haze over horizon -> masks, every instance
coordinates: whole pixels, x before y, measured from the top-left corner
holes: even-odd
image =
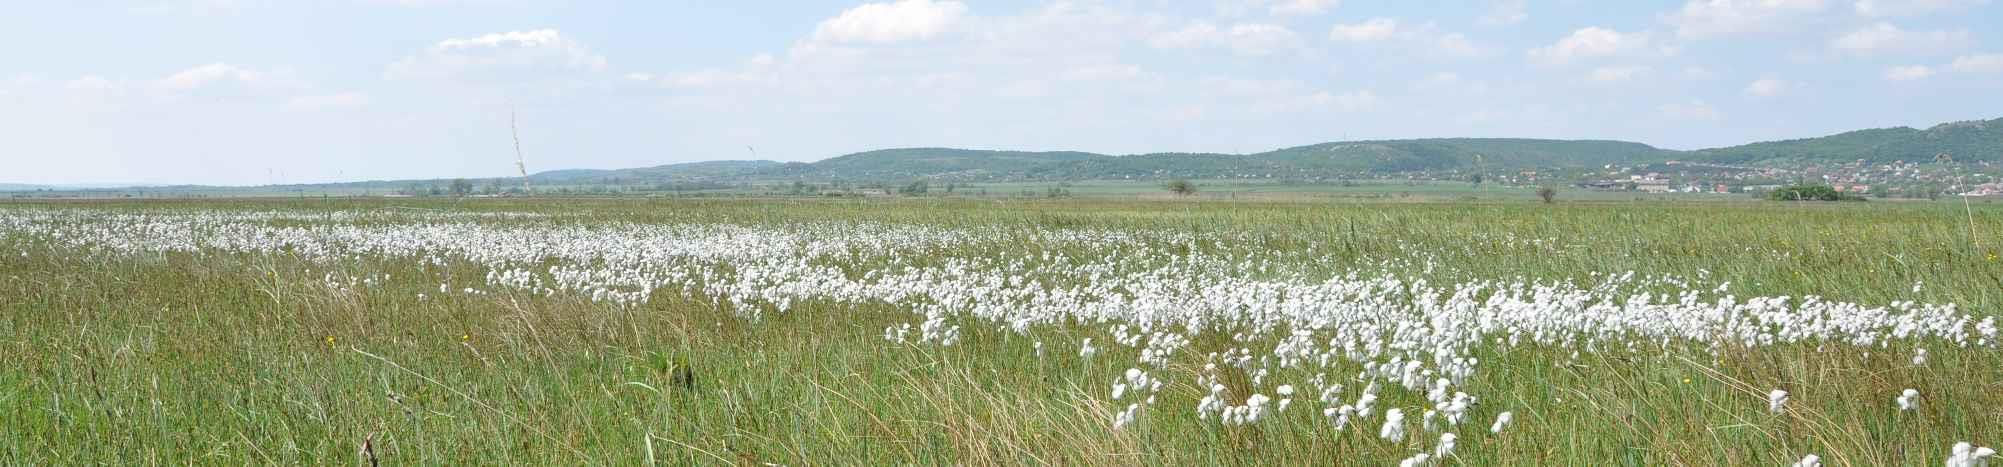
[[[2003,116],[2003,6],[1988,0],[1708,0],[1607,5],[1572,1],[1487,1],[1455,6],[1328,0],[1106,1],[819,1],[770,4],[551,2],[504,0],[351,0],[337,1],[181,0],[26,4],[0,20],[8,40],[0,41],[0,125],[8,135],[0,184],[254,184],[513,175],[509,112],[517,111],[530,171],[635,167],[718,159],[810,161],[871,149],[926,146],[1132,154],[1162,151],[1252,152],[1337,140],[1437,137],[1513,137],[1622,140],[1686,149]]]

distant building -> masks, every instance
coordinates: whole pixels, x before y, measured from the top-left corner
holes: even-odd
[[[1973,186],[1973,190],[1962,193],[1962,196],[2003,196],[2003,184],[1992,183]]]

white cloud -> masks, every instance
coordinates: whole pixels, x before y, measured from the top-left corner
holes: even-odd
[[[1702,66],[1689,66],[1684,68],[1682,73],[1684,77],[1695,80],[1711,80],[1717,78],[1718,74],[1714,71]]]
[[[192,67],[146,83],[141,86],[154,92],[156,97],[175,98],[195,95],[244,97],[281,95],[308,89],[311,85],[298,78],[289,70],[279,69],[261,69],[220,62]],[[74,86],[93,86],[108,85],[112,88],[100,87],[100,91],[124,86],[113,81],[85,77],[84,81],[69,83]]]
[[[1181,29],[1157,35],[1149,41],[1157,48],[1174,49],[1224,47],[1240,55],[1257,56],[1300,48],[1302,43],[1297,34],[1283,26],[1259,23],[1239,23],[1227,28],[1221,28],[1208,22],[1198,21]]]
[[[1629,81],[1649,71],[1649,67],[1631,66],[1615,66],[1613,67],[1602,67],[1594,69],[1587,75],[1587,79],[1594,82],[1607,83]]]
[[[213,63],[180,71],[160,80],[158,84],[164,88],[176,90],[189,90],[216,83],[227,82],[235,82],[245,84],[257,84],[266,80],[266,75],[262,72],[225,63]]]
[[[1748,84],[1743,90],[1744,95],[1754,98],[1768,98],[1777,97],[1787,93],[1793,88],[1792,83],[1773,77],[1763,77]]]
[[[445,39],[421,52],[391,65],[387,75],[392,78],[431,77],[513,80],[525,80],[552,73],[603,71],[607,66],[607,59],[555,29],[540,29],[486,34],[474,37]]]
[[[513,31],[501,33],[492,33],[470,38],[452,38],[441,41],[433,46],[434,50],[446,51],[463,49],[496,48],[504,46],[537,47],[557,45],[564,41],[559,31],[551,29],[528,31]]]
[[[1502,0],[1495,3],[1493,7],[1478,20],[1479,24],[1494,26],[1512,25],[1528,20],[1527,5],[1526,0]]]
[[[1949,53],[1966,47],[1971,41],[1969,32],[1964,30],[1908,31],[1886,22],[1879,22],[1869,26],[1856,30],[1831,40],[1831,48],[1843,53],[1860,56],[1892,54],[1907,55],[1923,55]]]
[[[1319,14],[1334,8],[1339,4],[1339,0],[1281,0],[1270,6],[1269,11],[1274,15],[1310,15]]]
[[[289,99],[285,105],[286,109],[301,111],[348,110],[365,107],[369,102],[368,96],[358,92],[342,92],[342,93],[300,96]]]
[[[1663,21],[1675,27],[1678,37],[1697,39],[1756,33],[1772,32],[1783,29],[1813,13],[1822,11],[1825,7],[1824,0],[1690,0],[1682,8],[1663,17]]]
[[[1530,50],[1528,54],[1532,59],[1547,63],[1563,64],[1576,60],[1616,56],[1646,50],[1649,40],[1645,33],[1622,33],[1616,30],[1598,27],[1588,27],[1577,30],[1550,46]]]
[[[2003,73],[2003,54],[1973,54],[1957,57],[1949,66],[1953,71],[1967,73]]]
[[[814,39],[821,41],[855,43],[890,43],[931,39],[951,30],[966,16],[967,6],[959,1],[900,0],[893,3],[869,3],[849,9],[834,17],[820,23],[814,33]]]
[[[1658,107],[1658,111],[1664,116],[1674,119],[1682,120],[1715,121],[1723,119],[1723,115],[1718,109],[1700,100],[1681,103],[1674,103],[1664,104]]]
[[[1437,37],[1434,41],[1437,50],[1448,55],[1467,57],[1487,55],[1489,50],[1473,42],[1464,35],[1459,33],[1450,33]]]
[[[1333,27],[1329,35],[1332,40],[1351,42],[1370,42],[1391,39],[1399,30],[1399,24],[1397,20],[1389,18],[1374,18],[1360,23],[1344,24],[1339,24]]]
[[[1911,16],[1978,6],[1988,4],[1989,0],[1860,0],[1853,3],[1854,11],[1861,16],[1877,17],[1894,16]]]
[[[1888,68],[1883,72],[1883,77],[1888,80],[1895,81],[1910,81],[1924,79],[1932,76],[1935,72],[1932,68],[1925,66],[1913,65],[1911,66],[1896,66]]]
[[[1341,24],[1332,27],[1328,37],[1333,41],[1355,43],[1382,43],[1396,41],[1404,45],[1418,48],[1427,53],[1449,57],[1477,57],[1490,55],[1491,49],[1477,43],[1460,33],[1438,31],[1436,26],[1430,23],[1422,24],[1415,27],[1406,25],[1393,18],[1374,18],[1359,23]]]

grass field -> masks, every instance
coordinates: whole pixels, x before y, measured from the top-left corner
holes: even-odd
[[[802,199],[794,200],[265,200],[26,202],[0,204],[0,434],[0,458],[23,464],[636,464],[1585,465],[1790,465],[1812,454],[1826,465],[1942,465],[1960,444],[2003,446],[2003,355],[1995,328],[2003,303],[2003,208],[1941,203],[1782,204],[1762,202],[1580,201],[1540,204],[1526,196],[1483,201]]]

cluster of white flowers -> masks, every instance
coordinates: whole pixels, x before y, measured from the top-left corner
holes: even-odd
[[[1144,404],[1151,405],[1155,403],[1155,394],[1159,393],[1163,387],[1163,381],[1151,378],[1146,372],[1137,368],[1130,368],[1124,373],[1124,377],[1113,384],[1111,394],[1113,400],[1122,400],[1124,396],[1130,393],[1137,394],[1145,394]]]

